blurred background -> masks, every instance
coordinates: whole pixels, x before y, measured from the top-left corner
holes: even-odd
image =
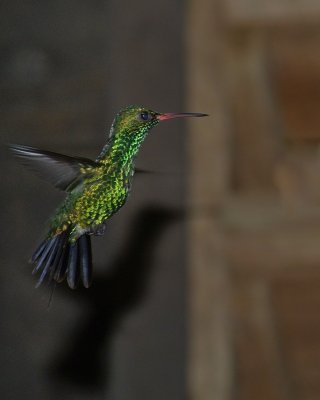
[[[125,0],[93,1],[20,2],[4,0],[0,7],[1,166],[2,170],[1,213],[0,326],[0,390],[2,399],[131,399],[264,400],[319,399],[320,391],[320,179],[320,52],[320,1],[256,0],[164,0],[154,5],[142,0],[133,3]],[[109,222],[105,235],[94,240],[94,281],[91,289],[73,291],[60,284],[55,291],[51,307],[47,309],[51,289],[45,286],[36,290],[27,259],[45,232],[46,220],[64,196],[20,166],[7,151],[6,143],[25,144],[67,154],[95,158],[104,143],[115,112],[129,104],[141,104],[160,111],[189,111],[210,113],[210,118],[163,123],[151,132],[138,157],[137,166],[155,173],[136,175],[129,203]]]

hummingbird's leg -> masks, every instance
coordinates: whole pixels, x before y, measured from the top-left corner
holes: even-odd
[[[95,226],[90,230],[89,234],[92,235],[100,236],[104,234],[106,229],[106,223],[102,223],[102,224]]]

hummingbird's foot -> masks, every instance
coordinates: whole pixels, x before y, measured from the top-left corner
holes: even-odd
[[[104,234],[106,229],[106,224],[104,223],[101,224],[94,227],[90,230],[89,234],[92,235],[100,236]]]

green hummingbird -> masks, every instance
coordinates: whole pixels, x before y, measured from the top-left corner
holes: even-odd
[[[99,156],[95,161],[85,158],[73,157],[22,145],[10,145],[11,149],[21,160],[23,164],[32,169],[59,189],[68,192],[65,199],[50,220],[47,236],[33,254],[30,261],[34,265],[33,274],[39,273],[38,286],[47,278],[49,282],[61,282],[66,278],[70,288],[75,289],[81,279],[84,287],[88,288],[92,280],[92,268],[91,235],[100,235],[104,233],[106,221],[124,205],[130,192],[131,184],[135,169],[135,159],[140,147],[151,128],[163,121],[177,118],[206,116],[208,114],[196,113],[159,113],[140,106],[129,106],[118,113],[113,120],[108,139]]]

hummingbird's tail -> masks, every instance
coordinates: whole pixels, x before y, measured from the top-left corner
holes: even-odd
[[[66,278],[70,288],[75,289],[81,279],[84,287],[88,288],[91,284],[92,272],[92,263],[91,240],[89,235],[84,234],[78,238],[76,242],[72,243],[69,240],[69,235],[67,230],[42,242],[33,255],[30,262],[36,265],[32,274],[41,273],[38,281],[36,287],[40,286],[47,276],[49,282],[53,281],[57,282],[61,282]]]

